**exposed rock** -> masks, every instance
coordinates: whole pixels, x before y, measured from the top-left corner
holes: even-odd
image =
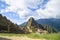
[[[31,33],[31,32],[35,32],[39,29],[43,29],[43,26],[40,24],[39,24],[31,17],[26,24],[26,27],[25,28],[26,32]]]

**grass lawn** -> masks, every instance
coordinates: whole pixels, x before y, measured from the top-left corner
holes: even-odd
[[[38,34],[34,33],[28,34],[18,34],[6,33],[0,33],[0,36],[20,36],[18,37],[22,36],[26,36],[30,38],[35,38],[40,39],[43,38],[41,39],[53,40],[60,40],[60,33],[56,33],[46,34]]]

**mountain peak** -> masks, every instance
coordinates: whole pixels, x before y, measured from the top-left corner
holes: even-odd
[[[31,18],[27,21],[29,22],[31,22],[35,21],[33,17],[29,17]]]
[[[30,16],[30,18],[27,23],[27,25],[31,25],[29,26],[36,24],[37,23],[32,16],[31,18]]]
[[[34,20],[34,18],[32,17],[29,18],[32,20]]]
[[[26,24],[26,28],[25,28],[27,32],[36,32],[37,29],[39,28],[39,29],[43,28],[41,24],[39,24],[35,21],[33,17],[31,17]]]

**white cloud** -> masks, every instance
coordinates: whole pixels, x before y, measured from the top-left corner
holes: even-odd
[[[26,6],[30,8],[37,9],[38,7],[38,5],[40,5],[45,1],[43,0],[26,0]]]
[[[10,9],[12,11],[16,11],[16,10],[21,8],[21,9],[25,8],[25,5],[24,0],[5,0],[7,4],[11,5],[7,8]]]
[[[24,10],[20,11],[21,10],[17,11],[17,12],[21,18],[25,18],[25,16],[29,14],[28,10]]]
[[[22,18],[26,18],[27,15],[28,17],[31,16],[31,14],[33,17],[33,14],[35,15],[34,17],[37,15],[34,14],[36,12],[31,11],[26,7],[30,7],[37,8],[39,7],[36,5],[42,4],[43,0],[5,0],[7,4],[11,5],[5,9],[7,13],[9,11],[13,11],[17,12],[18,15]],[[30,13],[32,12],[34,13],[32,14]],[[28,16],[28,15],[29,15],[30,16]]]
[[[29,19],[29,17],[31,17],[31,16],[34,17],[35,19],[40,19],[40,18],[57,18],[57,17],[60,17],[60,14],[59,13],[60,13],[59,9],[60,10],[60,6],[59,5],[60,5],[60,0],[51,0],[47,4],[43,5],[47,7],[44,10],[43,9],[38,9],[38,5],[42,5],[43,2],[44,0],[5,0],[6,3],[9,4],[10,6],[7,7],[5,10],[5,11],[2,10],[2,12],[5,12],[6,11],[6,12],[13,11],[13,12],[16,12],[20,16],[21,19],[23,19],[25,21],[26,19]],[[33,8],[32,9],[36,9],[36,11],[33,11],[29,9],[27,7]],[[41,6],[41,8],[44,6]],[[59,15],[59,16],[58,16]],[[18,22],[17,22],[18,23]]]
[[[26,18],[26,15],[30,15],[31,14],[31,11],[29,9],[27,9],[27,7],[31,7],[31,8],[38,8],[38,6],[37,5],[42,4],[44,0],[5,0],[7,4],[11,5],[7,9],[6,11],[10,10],[9,11],[14,11],[17,12],[21,18]],[[58,7],[59,6],[59,2],[58,2],[59,0],[51,0],[47,3],[46,8],[45,10],[42,10],[42,9],[37,9],[37,14],[40,14],[38,16],[40,16],[41,18],[49,18],[50,17],[56,18],[57,14],[59,14],[57,13],[58,11],[57,10],[59,10]],[[53,15],[55,15],[53,16]],[[28,16],[28,17],[30,17]],[[60,8],[60,7],[59,7]],[[32,11],[33,12],[33,11]]]
[[[60,0],[51,0],[47,3],[46,8],[45,10],[40,10],[42,9],[37,10],[37,12],[41,17],[42,18],[56,18],[57,14],[60,15],[59,13],[58,13],[60,9],[59,5],[60,5],[58,1]]]

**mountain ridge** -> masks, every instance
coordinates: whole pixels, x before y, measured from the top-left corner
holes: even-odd
[[[38,20],[37,21],[37,22],[42,24],[49,25],[55,27],[59,32],[60,30],[60,19],[40,19]]]
[[[52,23],[55,24],[49,20],[52,20],[52,19],[45,19],[45,20],[44,19],[40,19],[40,21],[36,20],[37,23],[40,24],[46,27],[45,28],[47,30],[47,27],[46,26],[49,26],[58,32],[58,30],[56,29],[56,27],[54,27],[54,26],[50,25]],[[25,22],[22,24],[24,26],[26,25],[27,22]],[[47,20],[49,21],[47,22],[48,24],[46,24],[45,23],[43,24],[43,22],[46,22]],[[53,20],[54,21],[55,19]],[[51,23],[50,22],[51,22]],[[24,24],[24,25],[23,24]],[[49,25],[48,25],[49,24]]]
[[[25,28],[28,33],[32,32],[36,32],[41,33],[40,32],[44,33],[44,31],[48,32],[49,33],[57,32],[54,28],[49,26],[50,25],[43,25],[38,23],[31,17],[26,23],[26,24]],[[38,31],[39,29],[39,32]],[[43,30],[43,31],[42,32],[42,30]]]
[[[50,33],[57,32],[54,28],[49,26],[50,25],[47,25],[39,24],[36,20],[35,21],[33,17],[29,18],[27,22],[25,24],[27,25],[23,25],[23,27],[18,26],[18,25],[13,23],[4,16],[3,17],[0,13],[0,32],[3,32],[7,31],[9,33],[24,33],[22,34],[27,33],[37,33],[35,32],[40,33],[48,33],[46,32]]]
[[[22,34],[22,31],[19,27],[18,25],[13,23],[4,16],[3,17],[1,13],[0,16],[0,33],[3,33],[1,32],[6,33],[20,33],[20,30]],[[17,30],[18,30],[18,31],[17,32]]]

